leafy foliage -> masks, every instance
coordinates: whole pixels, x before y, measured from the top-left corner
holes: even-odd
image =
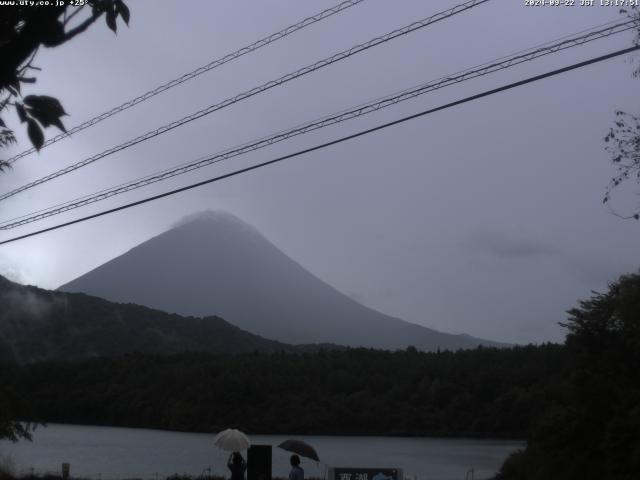
[[[27,422],[22,422],[15,419],[26,413],[24,410],[25,406],[21,400],[20,396],[8,385],[2,385],[0,388],[0,439],[6,439],[15,442],[21,439],[31,440],[31,432],[36,425]]]
[[[5,148],[11,145],[16,143],[16,140],[13,131],[6,127],[6,125],[0,117],[0,148]],[[9,163],[5,161],[0,159],[0,173],[11,167]]]
[[[3,6],[0,24],[0,114],[10,106],[13,106],[21,122],[26,124],[28,136],[34,147],[39,150],[44,142],[43,128],[54,126],[62,131],[66,131],[61,119],[66,113],[58,100],[52,97],[43,95],[29,95],[22,98],[22,84],[34,84],[37,78],[27,75],[28,71],[41,70],[31,64],[40,46],[52,48],[66,43],[85,30],[104,14],[107,26],[116,33],[118,16],[128,25],[130,18],[129,9],[122,0],[89,0],[82,6],[62,5],[27,5],[28,2],[16,2],[16,6]],[[16,141],[13,133],[0,118],[0,147],[4,147]],[[0,171],[7,166],[6,162],[0,161]],[[87,14],[79,22],[75,19],[82,17],[83,12]]]
[[[617,172],[612,178],[605,192],[603,203],[610,202],[614,189],[629,180],[634,179],[640,184],[640,118],[635,115],[622,111],[616,111],[614,125],[604,139],[607,144],[606,150],[611,156],[611,160]],[[632,6],[628,9],[623,9],[619,11],[640,23],[640,7]],[[630,215],[623,215],[614,213],[622,218],[640,220],[640,204]],[[634,46],[640,46],[640,28],[633,41]],[[633,71],[633,77],[640,77],[640,66]]]
[[[591,299],[580,302],[579,307],[569,310],[569,317],[565,325],[569,331],[566,342],[568,374],[568,396],[564,402],[543,415],[531,435],[527,449],[515,455],[504,464],[499,478],[532,480],[545,479],[607,479],[626,480],[636,479],[640,468],[640,356],[640,273],[622,277],[611,285],[607,293],[594,293]]]
[[[612,161],[616,168],[618,173],[612,179],[607,188],[603,203],[610,201],[613,190],[625,181],[634,177],[640,183],[640,118],[622,111],[617,111],[615,124],[605,138],[607,145],[606,150],[612,155]],[[637,220],[640,219],[640,207],[637,212],[629,216]]]

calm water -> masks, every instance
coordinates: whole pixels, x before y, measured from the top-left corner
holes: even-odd
[[[226,462],[228,454],[216,448],[212,443],[213,435],[205,434],[169,432],[155,430],[49,424],[47,428],[40,427],[35,431],[33,443],[21,442],[14,444],[0,440],[0,461],[13,463],[18,473],[29,472],[32,468],[36,473],[59,472],[61,463],[71,463],[71,475],[105,480],[131,478],[153,479],[162,478],[175,473],[200,475],[207,466],[216,474],[227,475]],[[473,466],[476,479],[489,478],[498,468],[510,452],[523,447],[524,443],[515,441],[459,439],[315,436],[294,436],[306,441],[315,447],[322,461],[331,466],[370,467],[403,467],[405,475],[414,475],[419,480],[464,480],[466,472]],[[278,435],[251,435],[252,444],[273,444],[273,475],[284,476],[288,475],[288,459],[290,454],[274,447],[280,442],[291,437]],[[325,464],[302,458],[306,476],[324,477]]]

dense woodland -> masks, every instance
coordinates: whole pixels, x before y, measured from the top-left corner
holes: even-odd
[[[549,408],[539,410],[528,438],[528,447],[524,451],[511,456],[503,466],[500,479],[544,480],[548,479],[613,480],[637,480],[640,476],[640,273],[622,277],[603,294],[595,293],[590,299],[580,302],[579,307],[570,310],[566,326],[569,332],[565,343],[566,397]]]
[[[193,431],[215,431],[232,426],[254,433],[282,433],[482,436],[523,437],[529,431],[539,409],[545,409],[564,394],[566,354],[560,345],[546,345],[538,347],[520,347],[506,350],[479,348],[473,351],[422,353],[412,349],[395,352],[360,349],[302,354],[282,353],[275,354],[219,355],[188,353],[172,356],[129,355],[113,359],[98,359],[76,363],[45,363],[1,369],[0,382],[28,394],[32,401],[32,411],[23,413],[31,420],[160,428]]]

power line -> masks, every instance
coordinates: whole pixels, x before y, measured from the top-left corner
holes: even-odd
[[[439,111],[443,110],[511,89],[603,61],[638,50],[640,46],[634,46],[555,70],[496,88],[408,116],[328,142],[321,144],[264,162],[179,188],[94,214],[6,240],[0,241],[0,245],[6,244],[79,223],[92,219],[120,211],[209,184],[254,170],[288,159],[299,156],[350,140]]]
[[[348,0],[302,20],[279,31],[213,61],[192,71],[174,79],[123,103],[76,126],[63,133],[49,139],[44,143],[41,149],[73,134],[95,125],[110,117],[130,108],[163,92],[238,58],[286,37],[309,26],[361,3],[366,0]],[[37,151],[33,146],[6,161],[13,163],[19,159]]]
[[[362,52],[371,48],[453,16],[491,0],[470,0],[466,2],[378,37],[338,53],[288,74],[215,104],[151,131],[140,136],[62,169],[4,194],[0,195],[0,201],[88,165],[105,157],[167,132],[185,124],[275,87]]]
[[[572,37],[564,36],[562,41],[555,43],[547,42],[545,47],[534,47],[494,61],[485,63],[439,79],[348,109],[242,145],[188,162],[182,165],[159,172],[88,195],[9,220],[0,223],[0,230],[8,230],[100,201],[210,165],[266,147],[293,137],[374,112],[438,89],[505,69],[554,53],[629,30],[638,26],[638,20],[629,20],[605,28],[593,27],[589,33]]]

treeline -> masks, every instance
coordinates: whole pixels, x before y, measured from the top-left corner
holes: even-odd
[[[540,410],[528,439],[528,446],[524,451],[514,454],[505,462],[499,476],[500,480],[637,480],[640,476],[640,274],[623,276],[604,293],[595,293],[590,299],[580,302],[578,307],[570,310],[566,326],[569,332],[565,344],[567,376],[564,394],[551,408]]]
[[[540,411],[549,409],[566,394],[566,352],[563,346],[547,344],[507,349],[481,348],[460,352],[424,353],[411,348],[395,352],[360,349],[298,353],[223,355],[196,353],[162,356],[138,354],[70,363],[41,363],[24,366],[4,365],[0,370],[0,383],[26,398],[20,418],[40,421],[214,432],[231,426],[253,433],[399,435],[499,437],[523,438],[530,432]]]

